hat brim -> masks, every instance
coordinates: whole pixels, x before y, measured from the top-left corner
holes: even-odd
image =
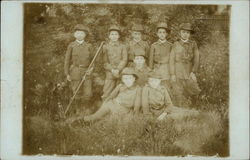
[[[130,32],[134,32],[132,31],[144,33],[144,30],[141,30],[131,29]]]
[[[118,31],[116,32],[121,33],[121,31],[117,29],[109,29],[109,32],[114,31]]]
[[[179,29],[182,30],[191,31],[189,32],[193,34],[194,32],[195,34],[194,30],[193,30],[189,28],[183,28]]]
[[[134,73],[128,74],[124,74],[126,73],[122,74],[121,75],[121,79],[123,75],[132,75],[137,79],[138,79],[138,75]]]
[[[85,29],[74,29],[74,31],[82,31],[86,33],[87,35],[89,32],[89,31]]]
[[[160,80],[164,79],[161,77],[157,77],[149,75],[148,78],[160,79]]]
[[[149,59],[144,55],[134,55],[134,57],[139,56],[145,57],[143,58],[145,59]]]
[[[157,27],[156,31],[157,30],[158,32],[158,29],[164,29],[168,32],[172,31],[171,30],[171,29],[164,27]]]

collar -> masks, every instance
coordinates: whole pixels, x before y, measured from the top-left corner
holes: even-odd
[[[156,88],[151,87],[148,83],[148,86],[154,90],[161,91],[162,91],[162,87],[163,89],[162,85],[160,85]]]
[[[77,43],[79,44],[83,44],[84,42],[84,40],[78,41],[80,40],[76,40]]]
[[[127,87],[124,83],[123,86],[123,91],[126,90],[130,90],[135,88],[137,86],[135,84],[136,80],[133,85],[131,87]]]
[[[142,41],[141,39],[139,40],[137,40],[133,39],[133,41],[134,43],[138,43]]]
[[[138,71],[144,71],[146,69],[146,65],[144,64],[142,68],[140,68],[140,69],[135,66],[135,63],[134,65],[134,69]]]
[[[119,41],[114,41],[116,42],[110,41],[109,44],[115,46],[119,44]]]
[[[166,38],[165,40],[160,40],[159,38],[158,42],[161,44],[165,43],[166,42],[167,42]]]
[[[133,39],[133,40],[130,41],[130,44],[133,45],[137,45],[144,46],[143,41],[142,39],[138,41],[137,41]]]
[[[189,39],[185,40],[184,41],[181,37],[181,42],[185,43],[189,43],[190,42]]]

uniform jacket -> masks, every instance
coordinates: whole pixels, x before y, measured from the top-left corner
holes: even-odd
[[[142,69],[138,69],[136,68],[134,62],[132,66],[132,67],[135,71],[138,77],[138,79],[136,81],[137,84],[142,87],[148,82],[148,74],[151,70],[145,63],[144,67]]]
[[[120,105],[125,107],[130,108],[134,107],[134,109],[137,113],[139,111],[141,104],[141,87],[140,87],[137,85],[135,85],[129,88],[127,87],[123,84],[119,84],[112,92],[107,99],[107,101],[111,99],[112,99],[116,102],[120,104]]]
[[[172,43],[171,43],[167,41],[166,41],[163,43],[159,41],[156,42],[151,45],[149,59],[149,66],[152,70],[154,68],[154,64],[160,64],[165,63],[163,64],[169,63],[170,53],[172,45]]]
[[[73,65],[78,67],[79,66],[84,67],[82,68],[87,68],[91,62],[92,58],[94,57],[93,53],[93,49],[92,45],[86,42],[84,42],[81,44],[76,41],[75,41],[73,42],[72,42],[68,45],[65,58],[64,71],[66,75],[68,75],[70,70],[70,66]]]
[[[189,40],[188,42],[184,42],[180,40],[176,42],[173,45],[170,58],[170,74],[172,75],[176,75],[177,78],[184,79],[188,79],[191,72],[195,72],[194,73],[198,70],[199,62],[199,53],[197,45],[195,41],[193,41]]]
[[[142,94],[142,103],[143,113],[147,114],[148,113],[153,110],[157,110],[162,111],[166,110],[167,108],[173,106],[171,99],[167,90],[164,86],[159,86],[161,87],[157,88],[156,89],[151,87],[147,84],[143,87]]]
[[[118,69],[120,71],[126,66],[128,58],[126,47],[125,45],[118,41],[116,42],[110,42],[106,44],[103,46],[104,62],[104,67],[107,71],[111,71],[113,69]]]
[[[129,61],[133,61],[135,56],[138,55],[142,55],[146,57],[148,57],[149,51],[149,44],[145,41],[141,40],[138,42],[137,42],[133,40],[132,40],[128,42],[127,47],[128,55],[128,59]]]

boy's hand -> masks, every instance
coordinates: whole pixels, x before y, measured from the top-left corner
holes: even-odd
[[[171,75],[171,81],[174,82],[176,81],[176,76],[175,75]]]
[[[67,75],[67,80],[70,81],[71,81],[71,79],[70,75]]]
[[[114,74],[120,73],[119,72],[119,70],[117,69],[113,69],[110,71]]]
[[[86,73],[87,75],[91,75],[92,71],[93,71],[93,67],[91,67]]]
[[[189,76],[193,81],[197,82],[197,79],[194,73],[192,71]]]
[[[159,121],[163,120],[167,114],[168,113],[164,112],[156,119]]]
[[[111,70],[112,74],[116,77],[119,77],[119,70],[117,69],[113,69]]]

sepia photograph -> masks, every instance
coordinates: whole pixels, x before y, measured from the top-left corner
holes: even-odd
[[[229,49],[230,5],[194,5],[142,4],[108,4],[54,3],[24,3],[24,66],[23,127],[23,154],[28,155],[42,154],[47,155],[55,154],[62,155],[117,155],[140,156],[184,156],[189,154],[194,155],[211,156],[216,155],[223,157],[229,156],[229,118],[228,114],[229,106]]]
[[[154,159],[177,158],[240,159],[249,156],[249,125],[249,87],[249,37],[245,31],[249,24],[245,17],[247,11],[243,4],[248,3],[212,3],[156,1],[81,1],[77,2],[69,1],[62,2],[50,1],[27,2],[2,4],[1,27],[1,159],[51,159],[70,159],[75,160],[79,158],[102,159],[122,158],[135,159],[139,158]],[[19,10],[14,7],[19,3]]]

